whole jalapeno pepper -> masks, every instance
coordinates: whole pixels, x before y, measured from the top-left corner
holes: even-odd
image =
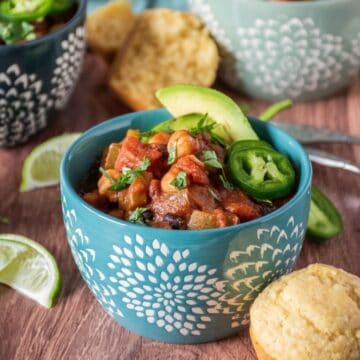
[[[256,141],[246,144],[240,141],[235,143],[230,151],[228,165],[231,178],[234,184],[243,190],[252,197],[258,199],[274,200],[288,195],[293,189],[295,182],[295,172],[288,158],[275,150],[268,144],[262,141]]]
[[[2,0],[0,3],[0,19],[17,22],[26,21],[31,21],[35,20],[40,19],[47,15],[53,5],[53,0]]]
[[[308,235],[314,238],[321,240],[325,240],[337,235],[342,231],[343,225],[341,216],[335,207],[332,203],[317,187],[313,185],[311,191],[311,200],[309,217],[307,231]]]

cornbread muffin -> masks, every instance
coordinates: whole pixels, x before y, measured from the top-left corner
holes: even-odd
[[[110,82],[111,87],[127,105],[136,110],[141,110],[159,107],[160,103],[156,99],[154,95],[156,90],[169,85],[181,83],[211,86],[215,79],[219,61],[217,46],[199,19],[193,15],[189,13],[164,9],[146,10],[138,16],[124,47],[118,54],[113,65]]]
[[[132,11],[128,1],[112,1],[96,10],[86,18],[86,29],[87,39],[89,46],[99,53],[108,57],[114,54],[121,48],[133,25],[134,24],[135,16]]]
[[[259,360],[360,360],[360,278],[328,265],[315,264],[282,277],[268,286],[257,298],[251,308],[250,313],[251,326],[249,332]]]

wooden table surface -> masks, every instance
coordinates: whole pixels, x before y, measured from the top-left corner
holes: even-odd
[[[8,288],[0,285],[0,360],[51,360],[64,359],[68,360],[143,359],[222,359],[256,359],[247,331],[229,339],[207,344],[186,346],[166,344],[151,341],[131,333],[118,325],[104,312],[82,280],[76,268],[66,241],[61,215],[59,191],[57,187],[43,189],[21,194],[18,192],[22,163],[31,148],[49,137],[65,132],[82,131],[104,120],[128,111],[106,87],[107,66],[94,55],[88,53],[83,74],[67,109],[58,116],[47,129],[26,145],[18,148],[0,150],[0,214],[11,219],[11,225],[0,225],[0,232],[12,232],[26,235],[45,245],[54,255],[59,265],[63,280],[63,290],[57,305],[51,310],[45,309]],[[314,180],[335,202],[344,216],[345,230],[341,236],[321,244],[306,241],[297,265],[298,269],[314,262],[328,263],[360,275],[360,177],[344,171],[314,166]],[[281,119],[320,126],[360,135],[360,79],[357,79],[348,90],[329,100],[314,103],[298,104],[280,115]],[[323,145],[322,148],[360,163],[360,146],[344,145]],[[252,107],[251,114],[258,114],[268,104],[242,98],[237,94],[229,92],[239,102],[248,101]]]

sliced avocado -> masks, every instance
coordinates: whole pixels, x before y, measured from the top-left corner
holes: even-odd
[[[213,89],[192,85],[174,85],[158,90],[156,96],[161,103],[167,108],[174,117],[179,117],[188,114],[208,114],[209,118],[215,121],[224,127],[225,132],[231,136],[232,141],[252,139],[258,139],[258,136],[252,128],[248,120],[239,107],[233,100],[224,94]]]
[[[196,128],[199,125],[200,121],[203,121],[203,126],[214,125],[211,130],[211,134],[214,134],[228,144],[232,143],[232,139],[230,135],[226,131],[224,127],[208,117],[207,115],[193,113],[195,114],[189,114],[173,119],[168,120],[160,123],[151,129],[155,132],[162,131],[173,131],[185,129],[188,130]]]
[[[159,131],[173,131],[185,129],[189,129],[195,127],[204,116],[203,114],[186,114],[188,115],[180,116],[180,117],[167,120],[156,125],[156,126],[152,128],[152,131],[158,132]]]

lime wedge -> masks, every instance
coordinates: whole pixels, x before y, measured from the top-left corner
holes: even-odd
[[[55,185],[59,183],[59,173],[60,163],[63,156],[68,147],[80,136],[80,133],[70,133],[55,137],[54,137],[35,147],[25,159],[22,171],[22,179],[20,187],[20,192],[23,192],[39,188]]]
[[[11,234],[0,234],[0,282],[7,285],[44,306],[50,308],[61,289],[61,277],[55,260],[51,254],[42,246],[38,243],[32,240],[22,236]]]

